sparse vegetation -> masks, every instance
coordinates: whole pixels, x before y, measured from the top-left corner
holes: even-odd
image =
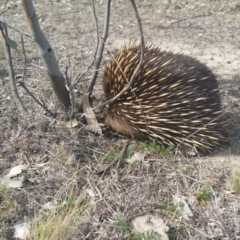
[[[232,13],[236,12],[239,12],[240,10],[240,4],[238,3],[235,4],[235,5],[231,7],[230,12],[234,12]]]
[[[130,228],[128,224],[125,219],[121,216],[117,216],[116,219],[116,223],[118,227],[122,228],[125,234],[129,235],[128,239],[131,240],[152,240],[157,239],[158,236],[159,238],[159,234],[157,232],[153,231],[147,231],[143,233],[139,234],[132,234],[132,236],[130,236]]]
[[[230,177],[230,180],[232,188],[237,194],[240,194],[240,171],[233,171]]]
[[[34,219],[32,220],[31,229],[31,240],[43,240],[47,239],[52,240],[58,239],[61,240],[65,240],[63,239],[69,240],[73,239],[74,233],[73,229],[77,229],[78,225],[78,220],[89,205],[89,201],[85,198],[84,194],[79,194],[81,195],[77,196],[70,195],[74,193],[69,189],[73,189],[72,188],[71,184],[65,186],[59,191],[63,191],[66,187],[71,191],[67,191],[69,195],[64,194],[60,196],[56,195],[57,199],[56,203],[55,201],[49,202],[48,207],[43,207],[46,209],[39,209],[35,211]]]
[[[134,154],[135,148],[135,144],[130,144],[127,149],[126,154],[127,152],[127,158],[129,158]]]
[[[240,82],[240,73],[238,73],[233,76],[233,80],[237,82]]]
[[[153,231],[148,231],[148,232],[140,234],[134,235],[132,237],[131,236],[129,240],[152,240],[157,239],[159,238],[159,234],[157,232]]]
[[[162,208],[167,211],[170,212],[176,212],[176,211],[178,207],[178,205],[163,205]]]
[[[123,233],[130,234],[130,229],[127,222],[126,221],[122,216],[117,216],[116,219],[116,225],[120,227],[125,232]]]
[[[155,140],[149,140],[151,141],[146,141],[143,146],[143,148],[152,153],[158,153],[162,155],[164,155],[171,152],[172,149],[173,151],[173,146],[168,146],[159,144],[159,142]]]
[[[210,198],[211,194],[211,189],[214,185],[213,183],[209,183],[206,187],[198,191],[196,195],[199,202],[202,207],[205,207],[206,205],[206,200]]]
[[[7,191],[6,187],[2,186],[0,186],[0,222],[3,221],[5,221],[8,217],[9,213],[14,211],[15,207],[15,205],[14,201],[9,195]]]

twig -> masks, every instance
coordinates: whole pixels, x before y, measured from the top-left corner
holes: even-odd
[[[13,9],[18,6],[16,5],[18,4],[14,4],[12,5],[6,6],[8,1],[7,0],[4,4],[4,8],[5,7],[0,13],[0,16],[5,13],[9,10]]]
[[[14,73],[12,61],[10,48],[5,39],[8,37],[7,26],[5,23],[0,21],[0,29],[3,37],[5,41],[5,49],[6,57],[8,68],[9,75],[10,81],[10,85],[14,100],[17,105],[20,112],[21,112],[22,116],[26,116],[27,115],[27,111],[23,104],[21,99],[20,99],[16,85]]]
[[[23,36],[21,33],[21,41],[24,57],[24,67],[23,71],[22,82],[24,82],[26,73],[26,65],[27,59],[25,49],[23,38]]]
[[[96,0],[92,0],[91,2],[92,4],[92,8],[93,14],[95,25],[97,36],[97,40],[96,47],[94,52],[93,57],[94,60],[96,59],[97,51],[99,47],[99,32],[98,21],[95,9],[95,5],[94,1]],[[110,11],[109,13],[108,23],[109,25]],[[93,60],[93,64],[94,62]]]
[[[21,32],[21,31],[8,24],[7,23],[8,28],[12,29],[16,32],[17,32],[22,35],[26,35],[25,36],[32,39],[32,36],[30,34]]]
[[[110,15],[111,5],[111,0],[107,0],[106,9],[105,21],[104,26],[103,34],[99,43],[98,48],[96,53],[96,57],[93,66],[94,64],[94,69],[90,82],[89,88],[88,89],[89,95],[90,97],[92,92],[96,81],[100,64],[101,62],[104,49],[104,46],[108,36],[109,24]],[[99,36],[98,37],[99,39]]]
[[[97,43],[95,49],[91,58],[91,60],[85,70],[75,78],[72,82],[71,88],[73,89],[74,87],[83,77],[89,70],[93,65],[96,59],[97,50],[99,46],[99,35],[98,20],[96,15],[95,6],[94,0],[91,0],[92,6],[93,15],[95,23],[95,25],[97,36]]]
[[[18,82],[19,86],[20,86],[24,89],[35,102],[40,106],[48,113],[51,115],[49,116],[55,116],[56,114],[54,113],[45,106],[45,104],[42,104],[29,90],[26,86],[24,82],[22,81],[20,81]]]
[[[123,158],[129,144],[129,140],[127,140],[123,148],[122,149],[122,150],[119,157],[113,161],[103,170],[97,173],[99,174],[103,175],[102,176],[112,167],[117,163],[117,169],[119,166],[120,160]]]
[[[185,225],[194,230],[201,234],[203,236],[207,238],[208,239],[213,239],[212,236],[209,235],[205,233],[201,230],[193,227],[190,225],[186,223],[185,224]]]
[[[69,93],[71,101],[71,106],[70,110],[71,118],[71,120],[74,115],[74,105],[75,107],[74,99],[75,101],[73,91],[74,87],[75,86],[71,84],[70,81],[68,74],[69,67],[67,66],[70,65],[70,57],[69,60],[68,65],[66,65],[64,75],[65,73],[65,77],[68,88]]]
[[[75,78],[72,82],[72,90],[74,87],[83,77],[89,70],[92,66],[95,60],[98,47],[98,44],[97,45],[97,46],[96,46],[91,58],[91,59],[87,66],[85,70]],[[99,37],[96,38],[98,38],[98,42],[99,42]],[[89,79],[86,79],[86,81],[88,80],[89,82]],[[94,39],[92,35],[91,35],[93,39]],[[96,30],[97,32],[99,31],[97,30]],[[95,20],[96,22],[96,19]],[[98,27],[97,28],[98,30]]]
[[[21,33],[21,41],[24,57],[24,64],[23,75],[21,81],[18,81],[19,86],[21,86],[32,98],[35,102],[39,105],[47,112],[52,116],[56,115],[48,109],[45,105],[46,104],[42,104],[29,90],[26,86],[24,82],[26,73],[26,66],[27,58],[26,54],[25,49],[23,38],[23,36]]]
[[[217,222],[222,228],[224,230],[228,237],[228,239],[232,239],[230,236],[229,232],[230,234],[230,232],[226,225],[225,225],[219,216],[213,205],[212,200],[210,201],[213,211],[217,217],[220,223],[220,225],[216,220],[216,224]]]
[[[144,56],[144,39],[142,27],[140,15],[139,15],[136,4],[134,0],[130,0],[134,9],[136,18],[137,18],[138,25],[140,34],[141,44],[141,51],[140,60],[132,75],[130,80],[126,86],[116,95],[114,97],[95,107],[94,110],[96,110],[96,109],[104,106],[111,103],[123,95],[126,91],[130,89],[133,82],[135,78],[135,76],[139,70],[143,62]]]
[[[175,19],[177,21],[172,22],[170,25],[184,21],[191,19],[193,19],[203,17],[208,17],[212,15],[210,14],[203,14],[199,15],[196,15],[191,17],[180,19],[175,18],[170,16],[165,16],[171,19]]]

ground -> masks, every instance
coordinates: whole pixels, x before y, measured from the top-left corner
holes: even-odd
[[[109,170],[103,171],[110,163],[116,163],[128,138],[109,131],[100,137],[83,129],[84,119],[74,128],[59,123],[62,112],[50,86],[45,68],[34,43],[29,37],[23,35],[27,60],[25,82],[30,91],[39,99],[47,104],[48,108],[57,113],[57,118],[49,117],[20,86],[19,93],[30,114],[29,119],[22,119],[11,95],[3,42],[0,38],[0,114],[0,177],[5,176],[14,166],[26,165],[27,169],[13,179],[24,178],[22,188],[0,188],[0,239],[14,239],[14,225],[19,222],[31,222],[30,239],[129,239],[135,235],[131,222],[137,217],[148,214],[161,218],[169,226],[168,235],[169,239],[240,239],[240,195],[236,188],[237,176],[240,171],[240,113],[239,109],[240,89],[240,2],[232,0],[170,1],[136,0],[142,22],[145,40],[167,50],[190,55],[205,63],[216,75],[219,85],[224,113],[228,120],[231,137],[230,145],[222,146],[209,155],[188,157],[162,147],[154,143],[147,143],[130,140],[126,153],[119,164],[113,164]],[[86,70],[91,60],[96,43],[96,34],[90,1],[66,0],[33,1],[43,31],[53,47],[62,72],[69,66],[69,78],[74,79]],[[139,32],[133,9],[128,1],[113,1],[109,32],[101,67],[93,95],[98,100],[103,100],[101,81],[101,70],[111,57],[111,53],[130,39],[139,39]],[[17,1],[17,6],[0,16],[0,20],[9,24],[9,37],[18,43],[18,51],[12,51],[15,76],[22,76],[24,67],[24,57],[21,46],[20,33],[29,34],[21,6]],[[86,91],[92,71],[90,68],[74,89],[75,103],[81,103],[82,96]],[[96,10],[101,35],[103,30],[105,1],[96,1]],[[175,195],[183,198],[190,211],[188,216],[184,216],[181,205],[173,201]],[[138,153],[137,161],[131,164],[127,161],[134,153]],[[98,113],[99,122],[103,121],[102,113]],[[1,0],[1,7],[6,2]],[[11,1],[9,6],[15,6]]]

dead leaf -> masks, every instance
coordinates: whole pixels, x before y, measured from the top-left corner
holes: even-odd
[[[5,176],[12,177],[18,175],[23,171],[21,170],[24,170],[28,168],[28,165],[19,165],[17,166],[16,166],[12,168],[11,169],[9,173],[10,174],[8,174]]]
[[[65,127],[68,128],[73,128],[79,125],[79,123],[76,119],[72,119],[66,122],[65,123]]]
[[[140,161],[139,162],[143,161],[147,154],[146,152],[135,152],[137,153],[133,153],[135,154],[130,158],[125,161],[128,162],[130,164],[131,164],[136,161]]]
[[[22,223],[19,223],[14,225],[15,230],[14,237],[18,239],[22,239],[23,240],[28,238],[30,234],[30,223],[26,222]]]
[[[95,115],[89,102],[89,96],[88,94],[84,94],[82,100],[83,108],[86,120],[88,124],[89,125],[93,125],[98,123],[98,122]]]
[[[100,128],[106,124],[97,123],[95,126],[94,124],[85,126],[85,128],[86,130],[100,135],[101,137],[102,133],[102,128]]]
[[[53,202],[48,202],[42,206],[43,209],[48,210],[55,210],[57,208],[57,204]]]
[[[184,199],[184,197],[175,195],[173,195],[173,203],[178,206],[177,210],[181,212],[182,217],[186,220],[189,221],[190,219],[191,218],[188,218],[193,216],[193,214],[187,203]]]
[[[168,227],[161,218],[156,217],[152,215],[144,215],[133,220],[132,222],[134,229],[135,232],[138,233],[145,233],[151,231],[157,232],[161,237],[160,239],[163,240],[167,240],[169,239],[167,234],[165,233],[167,232],[169,228]]]
[[[8,188],[18,188],[22,187],[24,179],[24,176],[22,176],[17,179],[11,179],[11,178],[20,174],[21,172],[22,174],[22,170],[24,170],[28,168],[28,165],[19,165],[14,167],[13,167],[8,174],[1,178],[0,179],[0,185],[4,186]]]
[[[89,102],[89,96],[90,95],[87,94],[83,95],[82,100],[84,114],[88,125],[86,128],[88,130],[92,132],[97,133],[100,135],[102,135],[102,130],[101,128],[102,124],[99,124],[96,118],[96,116]]]
[[[90,196],[90,197],[94,198],[95,196],[94,192],[90,189],[88,189],[90,188],[86,189],[86,191]]]
[[[4,186],[8,188],[19,188],[23,186],[24,176],[22,176],[15,180],[16,179],[11,179],[10,177],[6,176],[0,179],[0,185]]]

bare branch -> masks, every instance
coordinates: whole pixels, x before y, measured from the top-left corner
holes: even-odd
[[[26,65],[27,59],[25,49],[23,38],[23,36],[21,33],[21,41],[24,57],[24,67],[23,71],[22,82],[24,82],[26,73]]]
[[[98,108],[102,107],[110,103],[111,103],[117,99],[121,96],[128,90],[130,89],[133,82],[136,74],[139,70],[143,62],[144,54],[144,39],[142,27],[141,20],[140,16],[138,12],[137,7],[134,0],[130,0],[134,9],[136,18],[138,22],[138,24],[141,40],[141,51],[140,60],[132,75],[130,80],[126,86],[115,96],[107,101],[95,107],[94,110]]]
[[[101,40],[99,44],[99,46],[97,50],[96,57],[94,64],[94,68],[92,76],[90,82],[89,89],[88,87],[89,96],[90,96],[93,90],[93,88],[95,84],[97,77],[99,69],[100,64],[101,62],[104,49],[104,46],[108,36],[109,24],[110,15],[111,5],[111,0],[107,0],[106,8],[106,12],[105,19],[103,35],[102,34]],[[99,36],[98,37],[99,39]]]
[[[24,82],[26,73],[26,66],[27,58],[26,56],[24,43],[23,39],[23,35],[21,33],[21,41],[24,57],[24,66],[23,75],[21,81],[18,81],[19,86],[21,86],[39,106],[41,106],[46,112],[50,114],[50,116],[54,116],[55,114],[48,109],[45,104],[40,102],[29,90],[26,86]]]
[[[36,103],[40,106],[51,116],[55,116],[55,114],[46,107],[45,104],[41,103],[29,90],[26,86],[24,82],[22,81],[20,81],[18,82],[19,86],[20,86],[25,90]]]
[[[2,22],[0,22],[0,28],[2,35],[5,40],[5,50],[7,63],[9,75],[10,83],[11,90],[16,104],[17,104],[18,108],[21,113],[23,117],[27,115],[27,111],[22,102],[19,96],[18,91],[16,85],[14,73],[13,67],[12,63],[11,52],[10,48],[6,41],[6,37],[8,37],[7,29],[7,25]]]
[[[7,6],[7,3],[8,1],[4,3],[4,6],[5,8],[1,10],[0,15],[0,16],[8,11],[13,9],[17,7],[17,4],[15,3],[13,3]]]
[[[99,32],[98,21],[95,9],[95,5],[94,1],[96,0],[91,0],[92,6],[93,16],[95,21],[95,25],[97,36],[97,41],[96,48],[94,52],[93,58],[94,60],[96,59],[97,51],[99,47]],[[109,24],[109,19],[108,22]]]
[[[21,0],[22,5],[25,15],[26,21],[31,32],[32,37],[37,44],[38,49],[47,69],[48,73],[50,77],[52,87],[59,100],[63,105],[65,109],[69,109],[70,105],[71,106],[69,93],[65,85],[65,80],[63,75],[61,72],[53,50],[51,46],[45,37],[40,27],[35,11],[34,7],[32,3],[32,0]]]
[[[71,97],[72,103],[72,110],[71,114],[73,115],[74,109],[74,95],[72,93],[72,89],[74,89],[74,87],[85,75],[93,65],[96,60],[97,51],[99,48],[99,34],[98,21],[95,9],[95,0],[91,0],[93,16],[94,17],[95,25],[97,36],[97,43],[94,52],[88,65],[84,71],[73,80],[72,81],[71,86],[69,83],[69,89]],[[94,87],[97,76],[96,74],[95,79],[93,85]],[[93,73],[91,79],[93,79],[94,75]]]

